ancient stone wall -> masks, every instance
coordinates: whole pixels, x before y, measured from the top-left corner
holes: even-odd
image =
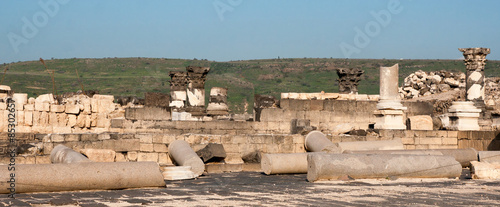
[[[84,149],[107,149],[115,152],[115,156],[111,158],[106,154],[107,159],[102,161],[130,162],[141,161],[153,161],[163,164],[173,164],[168,155],[168,144],[176,140],[186,140],[196,152],[210,143],[222,144],[227,154],[226,163],[235,164],[258,161],[260,153],[298,153],[305,152],[304,145],[304,135],[255,134],[251,135],[213,135],[188,133],[184,134],[178,130],[170,133],[112,133],[54,134],[40,134],[20,133],[16,136],[21,143],[31,144],[31,150],[18,150],[22,153],[16,157],[16,163],[22,164],[43,163],[50,163],[49,154],[55,146],[62,144],[77,151]],[[457,131],[393,130],[381,130],[376,134],[369,134],[365,136],[349,135],[335,135],[327,134],[327,138],[334,142],[390,140],[396,138],[401,138],[406,149],[451,149],[472,147],[478,150],[498,150],[498,141],[499,132],[477,131],[461,132]],[[6,149],[7,141],[7,133],[0,133],[0,149]],[[6,151],[0,151],[0,164],[10,163]]]
[[[60,133],[105,132],[109,131],[110,123],[111,119],[124,116],[124,109],[118,104],[113,103],[114,97],[110,95],[102,95],[96,94],[91,98],[85,95],[76,95],[68,98],[64,98],[58,103],[54,98],[52,94],[45,94],[35,98],[28,98],[27,94],[17,93],[12,96],[15,102],[16,116],[16,132],[25,133]],[[0,132],[6,132],[7,128],[7,106],[4,102],[0,102],[0,115],[5,118],[0,121]]]

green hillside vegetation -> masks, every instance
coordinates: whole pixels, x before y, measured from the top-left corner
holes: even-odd
[[[249,113],[253,105],[253,94],[259,94],[272,95],[279,98],[281,92],[338,92],[336,68],[359,68],[365,71],[359,86],[359,93],[370,94],[379,94],[379,66],[390,66],[396,63],[400,64],[400,85],[406,76],[418,70],[429,71],[445,70],[455,72],[465,72],[465,67],[462,60],[397,60],[375,59],[336,59],[314,58],[277,59],[252,60],[221,62],[202,60],[169,59],[161,58],[122,58],[82,59],[74,58],[72,59],[63,59],[45,60],[48,70],[55,70],[55,81],[58,95],[67,92],[77,92],[80,88],[75,69],[77,69],[85,90],[97,90],[102,94],[109,94],[117,96],[131,96],[144,97],[144,92],[156,92],[169,93],[169,71],[185,71],[185,66],[210,66],[211,70],[207,77],[206,88],[207,100],[210,88],[215,86],[228,88],[228,99],[232,113],[243,113],[245,102],[249,104],[248,111]],[[52,92],[52,83],[51,76],[39,61],[10,63],[3,84],[8,85],[16,92],[28,93],[30,97]],[[500,76],[500,61],[488,61],[486,67],[486,77]],[[6,67],[5,63],[0,69],[2,73]]]

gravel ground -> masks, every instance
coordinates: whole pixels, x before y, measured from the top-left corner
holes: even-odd
[[[500,181],[461,179],[416,179],[374,180],[324,181],[312,183],[306,181],[306,174],[290,175],[274,175],[268,176],[261,173],[251,172],[209,174],[194,180],[174,181],[166,181],[168,188],[148,189],[129,189],[125,190],[46,193],[16,194],[16,199],[10,199],[4,194],[0,199],[0,206],[134,206],[370,206],[374,205],[393,206],[409,205],[418,206],[500,206]]]

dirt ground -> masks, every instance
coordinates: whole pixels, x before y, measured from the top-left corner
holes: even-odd
[[[168,188],[148,189],[136,189],[105,191],[99,191],[17,194],[15,200],[7,198],[7,194],[0,198],[0,206],[143,206],[374,206],[473,206],[500,206],[500,181],[486,180],[458,179],[397,179],[393,180],[383,179],[378,180],[368,179],[341,181],[322,181],[313,183],[307,182],[305,174],[287,175],[266,175],[254,172],[241,172],[239,173],[226,173],[205,175],[193,180],[175,181],[166,181]]]

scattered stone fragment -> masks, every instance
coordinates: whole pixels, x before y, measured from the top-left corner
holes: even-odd
[[[226,159],[226,153],[222,144],[210,143],[203,149],[197,151],[196,154],[202,159],[204,163],[213,162],[219,162],[224,160],[225,157]]]

